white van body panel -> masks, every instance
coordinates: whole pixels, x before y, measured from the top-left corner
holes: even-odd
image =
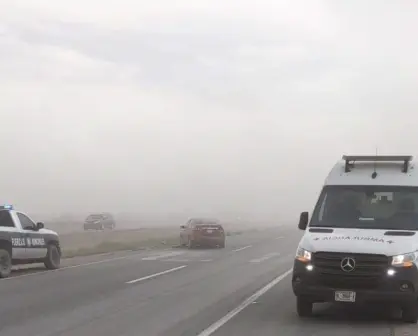
[[[345,161],[341,159],[333,168],[325,180],[325,185],[372,185],[376,186],[380,185],[393,186],[418,186],[418,172],[415,168],[415,164],[411,162],[407,173],[402,173],[402,164],[389,162],[378,162],[376,165],[372,162],[359,162],[355,163],[355,167],[349,172],[345,172]],[[376,166],[377,177],[373,179],[371,176],[374,171]]]
[[[347,229],[346,229],[334,229],[333,233],[317,233],[306,231],[300,243],[300,247],[311,252],[321,252],[319,251],[332,252],[360,253],[373,254],[380,254],[388,256],[393,256],[413,252],[417,250],[418,246],[418,236],[392,236],[384,235],[388,230]]]

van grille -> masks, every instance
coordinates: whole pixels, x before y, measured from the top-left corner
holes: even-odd
[[[312,261],[318,275],[320,284],[326,287],[356,289],[369,289],[376,288],[379,284],[380,280],[385,273],[389,265],[389,259],[386,255],[368,254],[349,253],[327,252],[318,252],[313,254],[313,258]],[[345,272],[341,267],[341,262],[346,256],[354,259],[356,264],[355,269],[350,272]]]

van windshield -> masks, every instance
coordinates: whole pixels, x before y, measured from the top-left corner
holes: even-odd
[[[418,187],[384,186],[327,186],[323,189],[310,221],[310,227],[324,227],[347,228],[370,229],[418,230]]]

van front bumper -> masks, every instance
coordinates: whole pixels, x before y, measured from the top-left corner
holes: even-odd
[[[355,303],[393,303],[402,305],[410,303],[417,300],[418,296],[418,270],[415,266],[410,268],[392,268],[396,271],[393,275],[383,274],[379,279],[374,279],[372,284],[365,281],[363,283],[352,281],[347,281],[342,285],[343,281],[338,280],[338,284],[331,281],[324,281],[324,275],[313,267],[310,271],[307,264],[295,259],[292,277],[292,288],[295,295],[306,298],[312,302],[335,302],[335,291],[351,291],[356,293],[355,298]],[[404,288],[405,284],[408,288]]]

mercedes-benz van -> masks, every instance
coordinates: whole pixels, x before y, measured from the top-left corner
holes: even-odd
[[[314,303],[325,302],[339,302],[345,304],[376,302],[396,304],[402,309],[403,322],[416,323],[418,318],[418,193],[418,173],[410,156],[344,156],[332,169],[327,178],[311,216],[306,211],[300,214],[299,229],[305,231],[297,249],[292,276],[293,291],[297,298],[297,311],[300,317],[311,316]]]

